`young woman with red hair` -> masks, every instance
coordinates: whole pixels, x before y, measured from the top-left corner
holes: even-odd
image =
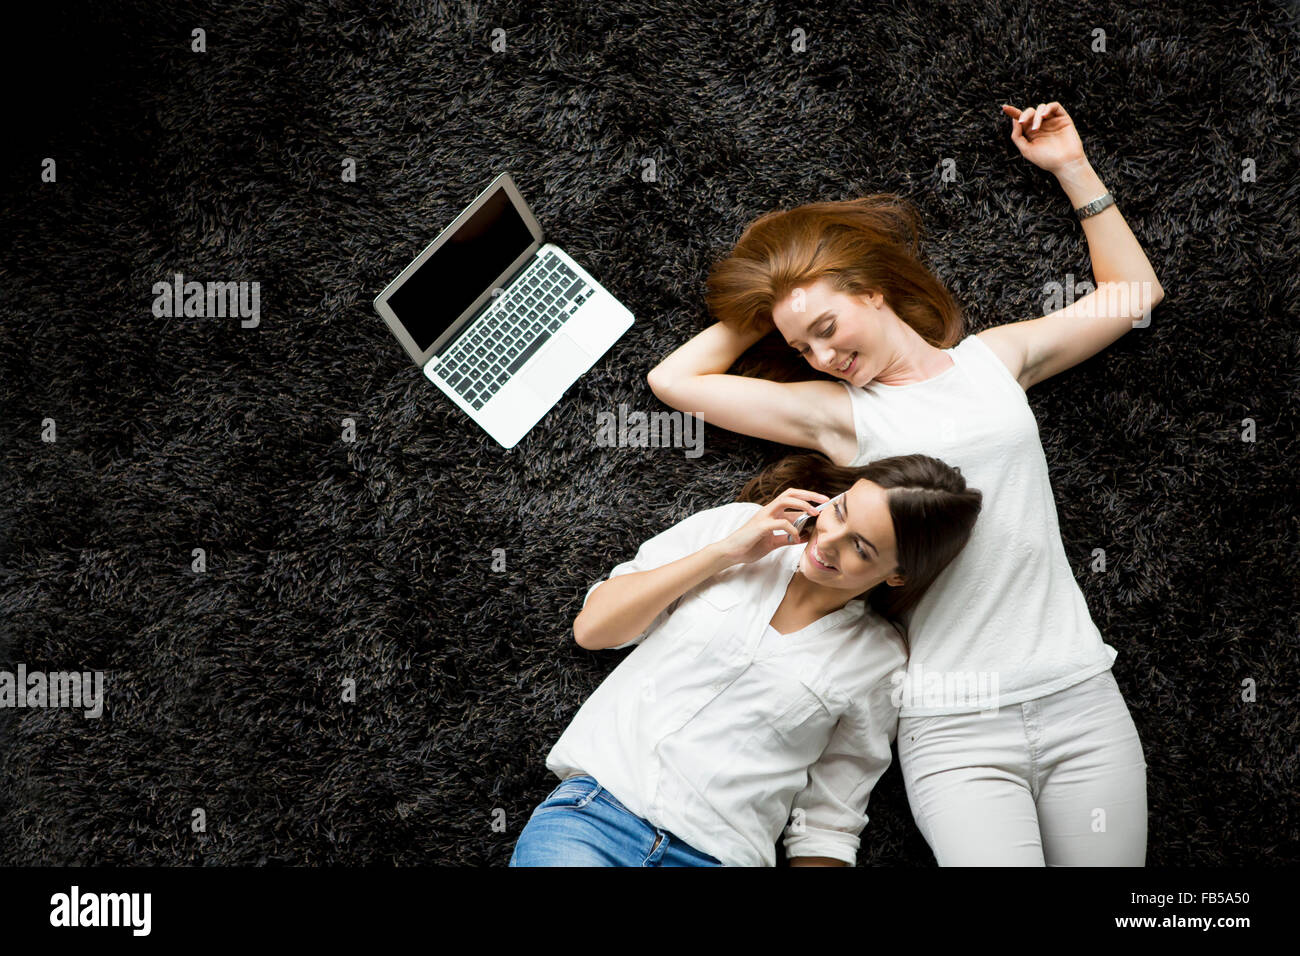
[[[1144,865],[1147,828],[1144,753],[1111,669],[1116,652],[1102,640],[1073,575],[1062,544],[1046,460],[1025,390],[1099,352],[1147,317],[1164,295],[1144,252],[1087,159],[1072,120],[1058,102],[1022,111],[1008,105],[1013,141],[1025,158],[1054,174],[1084,223],[1097,289],[1048,315],[965,335],[957,302],[917,258],[918,218],[907,202],[891,195],[809,204],[757,218],[708,277],[708,306],[718,321],[665,358],[647,377],[656,395],[673,408],[703,414],[705,423],[792,446],[814,449],[845,466],[892,454],[918,452],[943,459],[985,491],[982,514],[967,545],[907,617],[911,653],[897,736],[900,764],[914,817],[941,865]],[[746,350],[773,331],[823,378],[799,381],[778,358],[761,365],[758,376],[726,374]]]

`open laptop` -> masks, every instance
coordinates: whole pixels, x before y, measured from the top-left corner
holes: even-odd
[[[565,391],[633,325],[633,314],[557,246],[544,242],[541,228],[508,173],[502,173],[375,298],[373,306],[427,377],[499,444],[510,449],[560,400]]]

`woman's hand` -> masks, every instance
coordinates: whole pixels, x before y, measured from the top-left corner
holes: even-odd
[[[749,563],[760,559],[777,548],[799,543],[800,538],[791,520],[803,513],[817,514],[815,505],[831,500],[825,495],[793,488],[788,489],[753,515],[747,523],[715,545],[719,553],[732,563]],[[773,534],[777,530],[786,532],[790,536]],[[789,511],[799,512],[791,517],[786,516]]]
[[[1086,161],[1082,143],[1072,119],[1057,101],[1020,111],[1012,105],[1004,105],[1001,110],[1012,119],[1011,137],[1023,157],[1042,169],[1057,174],[1065,167]]]

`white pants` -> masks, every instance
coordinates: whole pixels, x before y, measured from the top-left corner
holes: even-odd
[[[1074,686],[1039,699],[1001,708],[998,712],[901,718],[898,725],[899,760],[913,816],[941,866],[1144,866],[1147,831],[1146,764],[1136,729],[1112,673],[1108,670]]]

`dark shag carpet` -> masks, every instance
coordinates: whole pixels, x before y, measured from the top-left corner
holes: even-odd
[[[964,305],[971,330],[1042,314],[1044,283],[1091,277],[1085,237],[1055,179],[1020,158],[998,105],[1060,100],[1168,292],[1151,321],[1091,361],[1030,391],[1051,469],[1065,545],[1098,626],[1120,654],[1115,668],[1149,761],[1150,865],[1297,862],[1297,336],[1297,21],[1284,5],[915,2],[873,12],[834,2],[371,5],[258,1],[217,6],[132,3],[63,8],[33,31],[12,30],[0,289],[3,437],[0,667],[106,670],[107,713],[97,721],[63,709],[0,712],[0,863],[505,864],[529,812],[555,784],[542,760],[577,708],[623,655],[578,649],[569,630],[586,588],[650,536],[694,511],[729,501],[750,475],[789,449],[710,429],[700,459],[674,449],[597,447],[597,412],[661,408],[644,381],[656,361],[705,324],[704,277],[752,218],[772,208],[891,190],[913,198],[925,216],[925,259]],[[370,300],[499,170],[510,170],[549,234],[635,312],[635,326],[516,449],[502,451],[421,376],[371,309]],[[190,279],[261,282],[261,322],[152,316],[152,286],[178,271]],[[861,863],[933,866],[894,766],[872,797]],[[56,158],[57,183],[39,182],[43,157]],[[190,52],[192,28],[206,29],[207,53]],[[207,572],[190,571],[192,548],[206,548]],[[340,181],[344,157],[357,159],[357,183]],[[340,701],[343,680],[356,680],[357,702]],[[1106,548],[1107,571],[1089,569],[1096,547]]]

